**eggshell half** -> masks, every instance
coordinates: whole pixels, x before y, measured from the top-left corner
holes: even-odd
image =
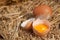
[[[21,26],[23,29],[30,30],[32,27],[32,23],[34,19],[35,21],[35,18],[31,18],[27,20],[22,23],[21,22]]]
[[[50,25],[48,21],[47,20],[43,20],[37,19],[33,22],[33,31],[36,35],[40,36],[44,36],[47,35],[50,30]],[[45,26],[49,29],[47,29],[43,32],[39,32],[41,31],[35,29],[36,25],[39,25],[40,24],[47,25]],[[37,27],[40,28],[40,26]]]
[[[33,11],[33,14],[37,17],[41,16],[39,17],[48,19],[51,17],[52,13],[52,8],[50,6],[46,5],[40,5],[36,7],[35,7]]]

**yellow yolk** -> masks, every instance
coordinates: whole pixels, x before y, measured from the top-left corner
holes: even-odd
[[[34,29],[39,32],[42,33],[46,32],[48,28],[47,25],[41,24],[34,26]]]

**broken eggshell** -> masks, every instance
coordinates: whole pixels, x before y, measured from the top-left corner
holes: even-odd
[[[31,18],[21,23],[21,27],[26,30],[28,30],[32,29],[32,23],[35,19],[36,18]]]
[[[44,36],[47,35],[50,30],[50,25],[49,21],[45,20],[40,20],[39,18],[35,20],[32,25],[33,27],[33,31],[36,35],[40,36]]]
[[[47,5],[40,5],[36,7],[35,7],[33,11],[33,14],[37,17],[39,17],[45,19],[49,19],[51,17],[52,13],[52,8]]]

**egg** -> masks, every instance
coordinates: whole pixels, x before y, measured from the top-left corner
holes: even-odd
[[[48,34],[50,30],[50,25],[49,21],[45,20],[42,20],[38,18],[38,19],[35,20],[32,25],[33,27],[33,31],[36,35],[40,36],[44,36]]]
[[[40,5],[36,7],[33,9],[33,14],[37,17],[46,18],[44,19],[49,19],[52,14],[52,8],[47,5]]]
[[[28,30],[32,29],[32,23],[34,19],[35,21],[35,18],[31,18],[21,23],[21,27],[26,30],[28,31]]]

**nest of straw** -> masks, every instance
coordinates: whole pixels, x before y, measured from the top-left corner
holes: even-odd
[[[47,0],[32,0],[34,1],[28,0],[23,1],[25,0],[21,1],[11,0],[13,1],[9,0],[9,2],[5,0],[3,3],[1,0],[0,5],[0,39],[3,40],[60,40],[60,6],[59,1],[55,1],[49,0],[51,1]],[[35,16],[33,16],[33,11],[34,7],[38,6],[39,5],[41,4],[45,4],[50,6],[53,10],[53,14],[51,18],[49,20],[51,23],[51,27],[52,25],[51,30],[47,36],[42,38],[38,36],[37,36],[32,32],[28,32],[24,30],[20,27],[20,25],[23,21],[28,19]],[[10,1],[11,1],[11,2],[10,3]],[[58,3],[57,4],[57,2],[58,2]],[[13,3],[13,4],[12,5],[12,3]],[[3,4],[3,5],[2,6],[2,4]],[[8,4],[8,5],[7,6],[7,4]]]

